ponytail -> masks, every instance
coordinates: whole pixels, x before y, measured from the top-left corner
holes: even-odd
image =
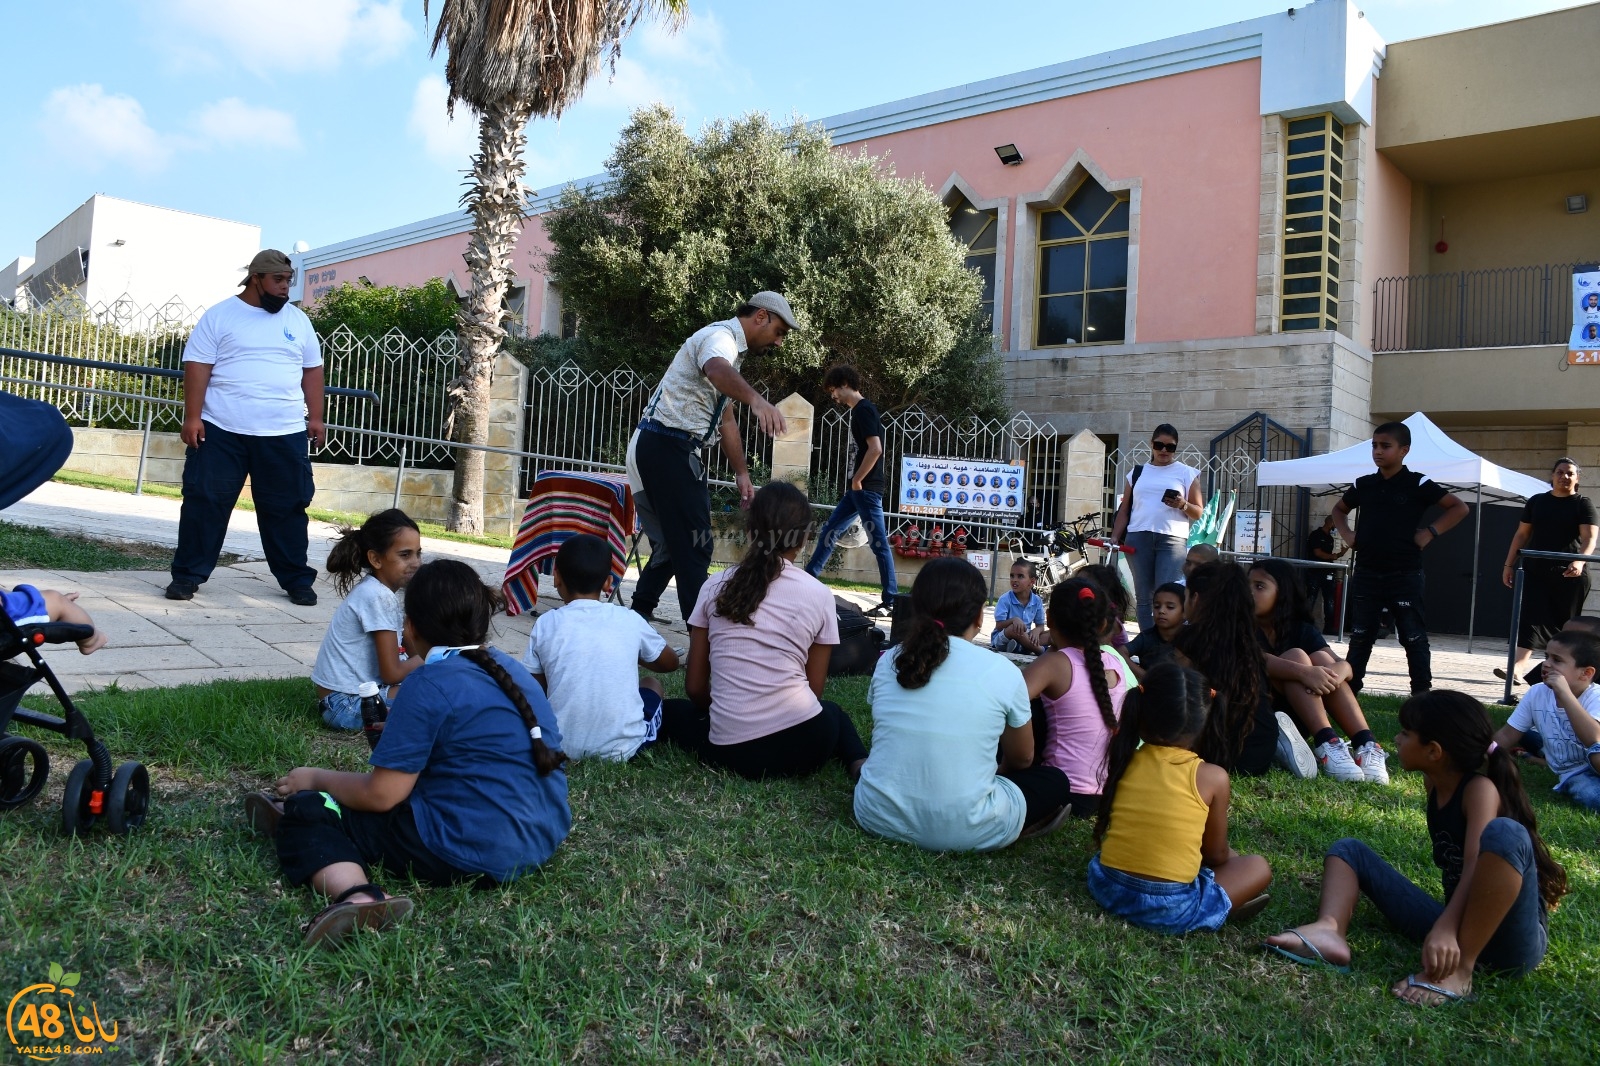
[[[1425,743],[1438,743],[1453,766],[1464,774],[1481,773],[1497,788],[1502,815],[1521,824],[1528,833],[1534,855],[1541,897],[1547,909],[1553,910],[1569,889],[1566,870],[1552,858],[1539,833],[1537,819],[1521,779],[1520,772],[1510,753],[1499,746],[1491,750],[1494,729],[1481,702],[1467,694],[1450,690],[1432,690],[1409,698],[1400,709],[1401,725]]]
[[[757,491],[751,505],[747,522],[748,543],[740,562],[720,587],[715,604],[715,614],[740,624],[752,625],[754,614],[764,600],[772,582],[783,572],[786,553],[803,545],[810,532],[812,524],[810,505],[804,493],[787,482],[771,482]]]
[[[341,596],[346,596],[363,575],[373,571],[367,552],[376,552],[381,555],[388,551],[399,531],[403,529],[419,531],[414,521],[402,511],[394,507],[371,515],[359,528],[346,525],[335,528],[338,536],[330,551],[325,564],[327,572],[335,577],[335,586]]]
[[[1217,699],[1203,676],[1196,671],[1169,661],[1157,664],[1146,673],[1141,685],[1129,692],[1123,704],[1120,727],[1113,736],[1107,752],[1107,771],[1093,833],[1093,841],[1100,843],[1109,827],[1117,787],[1141,743],[1188,748],[1204,730],[1207,720],[1223,710],[1214,705]]]
[[[911,598],[913,613],[909,629],[896,654],[895,665],[896,679],[903,689],[913,690],[924,687],[949,654],[949,638],[961,636],[982,613],[987,593],[981,573],[963,558],[941,557],[928,561],[913,583]]]
[[[560,768],[569,760],[563,751],[553,750],[546,745],[535,713],[522,689],[486,648],[464,648],[459,654],[485,670],[519,711],[530,736],[534,763],[540,776],[546,776]]]

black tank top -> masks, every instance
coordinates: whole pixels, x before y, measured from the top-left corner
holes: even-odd
[[[1442,807],[1438,806],[1434,790],[1428,792],[1426,817],[1433,848],[1433,861],[1441,871],[1445,901],[1450,900],[1460,880],[1464,858],[1464,844],[1467,827],[1463,804],[1463,796],[1469,783],[1479,775],[1475,773],[1463,776],[1452,796]]]

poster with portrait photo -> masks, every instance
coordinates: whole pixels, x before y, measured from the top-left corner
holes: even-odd
[[[1025,466],[994,461],[903,455],[900,461],[900,486],[898,504],[902,513],[930,515],[1020,516],[1025,504]]]
[[[1569,340],[1568,363],[1575,365],[1600,365],[1600,264],[1584,264],[1573,269],[1573,327]]]

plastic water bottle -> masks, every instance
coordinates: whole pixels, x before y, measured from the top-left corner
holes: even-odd
[[[364,682],[358,690],[360,701],[360,712],[363,731],[370,748],[374,749],[381,735],[383,723],[387,720],[388,707],[380,693],[377,682]]]

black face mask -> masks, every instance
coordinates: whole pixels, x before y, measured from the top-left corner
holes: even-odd
[[[285,296],[278,296],[262,291],[258,294],[262,308],[271,314],[277,314],[287,303],[289,299]]]

